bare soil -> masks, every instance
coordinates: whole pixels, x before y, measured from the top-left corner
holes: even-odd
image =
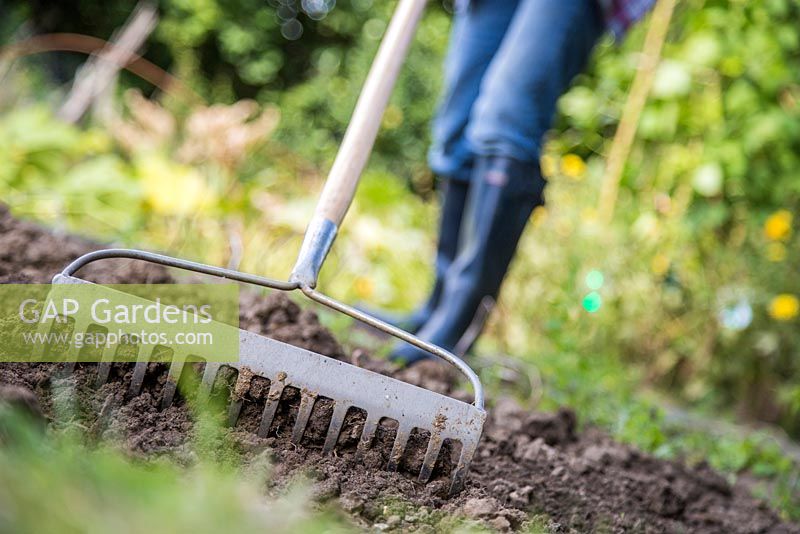
[[[769,507],[703,464],[692,466],[656,458],[614,441],[595,428],[578,431],[575,413],[566,407],[554,413],[531,412],[510,400],[500,399],[493,404],[465,491],[455,497],[447,498],[448,455],[444,454],[431,483],[419,486],[408,473],[419,469],[426,439],[417,435],[397,474],[382,470],[394,432],[390,425],[380,428],[376,447],[360,462],[353,455],[363,420],[357,412],[350,414],[335,454],[324,457],[320,451],[331,406],[318,402],[302,447],[294,447],[287,439],[299,398],[289,390],[269,437],[255,436],[269,382],[254,376],[231,392],[244,400],[241,418],[228,434],[240,452],[246,469],[256,467],[265,455],[274,463],[269,491],[278,491],[302,472],[313,481],[314,496],[320,502],[335,501],[361,525],[389,529],[433,531],[437,520],[450,515],[466,516],[498,531],[524,528],[533,515],[547,516],[548,527],[555,532],[800,532],[800,526],[784,522]],[[71,390],[52,387],[65,379],[75,382],[77,416],[87,428],[87,439],[112,440],[130,456],[148,458],[162,454],[188,464],[196,460],[192,442],[196,430],[188,405],[180,399],[167,410],[158,409],[166,371],[164,364],[151,364],[142,394],[130,399],[126,394],[131,375],[130,366],[115,366],[110,381],[99,388],[92,386],[92,366],[83,366],[70,379],[57,378],[53,364],[1,364],[0,369],[0,403],[19,403],[32,413],[54,419],[55,392]],[[243,294],[240,323],[245,328],[336,358],[343,359],[447,394],[465,395],[454,389],[451,373],[431,361],[400,371],[357,351],[350,355],[320,323],[315,315],[279,293],[265,297]],[[0,204],[0,283],[44,283],[74,258],[98,246],[70,235],[58,235],[31,223],[15,220]],[[90,265],[81,276],[104,283],[160,283],[172,279],[164,269],[124,259]]]

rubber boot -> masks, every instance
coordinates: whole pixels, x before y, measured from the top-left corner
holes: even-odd
[[[378,318],[412,333],[416,332],[430,317],[440,300],[444,285],[443,280],[444,275],[450,267],[457,253],[461,223],[467,199],[470,183],[462,180],[441,179],[441,212],[437,248],[435,262],[435,278],[433,287],[429,296],[425,303],[416,310],[406,315],[394,314],[379,311],[370,313]]]
[[[474,171],[471,189],[462,227],[459,252],[444,277],[444,286],[439,304],[429,319],[417,333],[419,337],[451,351],[457,345],[472,322],[483,299],[489,297],[496,299],[520,238],[533,209],[543,202],[544,181],[537,163],[526,163],[503,157],[479,158]],[[393,361],[411,363],[434,356],[408,344],[402,343],[389,355]]]

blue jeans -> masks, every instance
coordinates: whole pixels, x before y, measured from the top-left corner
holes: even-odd
[[[433,126],[433,142],[429,155],[429,166],[439,175],[459,180],[469,180],[475,156],[503,156],[526,162],[538,162],[543,135],[549,128],[556,109],[556,103],[571,81],[584,67],[594,45],[605,29],[597,0],[471,0],[459,8],[454,21],[445,69],[445,89]]]

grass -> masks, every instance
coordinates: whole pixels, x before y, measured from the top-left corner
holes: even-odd
[[[309,505],[308,490],[301,484],[276,497],[267,495],[265,479],[269,471],[268,464],[252,465],[246,470],[215,461],[201,460],[189,468],[182,468],[167,460],[141,462],[131,461],[108,445],[88,446],[69,432],[50,429],[45,437],[38,428],[6,409],[0,416],[3,445],[0,449],[0,531],[24,533],[120,533],[173,532],[212,533],[224,531],[262,533],[268,524],[270,532],[334,533],[352,531],[354,526],[335,513]]]

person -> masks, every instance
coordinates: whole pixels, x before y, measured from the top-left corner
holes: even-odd
[[[417,310],[404,318],[385,314],[382,318],[446,349],[465,351],[477,335],[463,341],[484,301],[496,298],[525,226],[534,208],[542,204],[545,184],[538,164],[543,137],[552,122],[558,98],[565,92],[573,78],[585,67],[593,47],[605,31],[610,31],[618,38],[650,9],[655,0],[470,0],[458,2],[445,67],[445,89],[433,123],[429,165],[439,179],[442,201],[435,265],[435,281],[428,300]],[[402,342],[389,355],[393,360],[412,364],[431,355]]]

